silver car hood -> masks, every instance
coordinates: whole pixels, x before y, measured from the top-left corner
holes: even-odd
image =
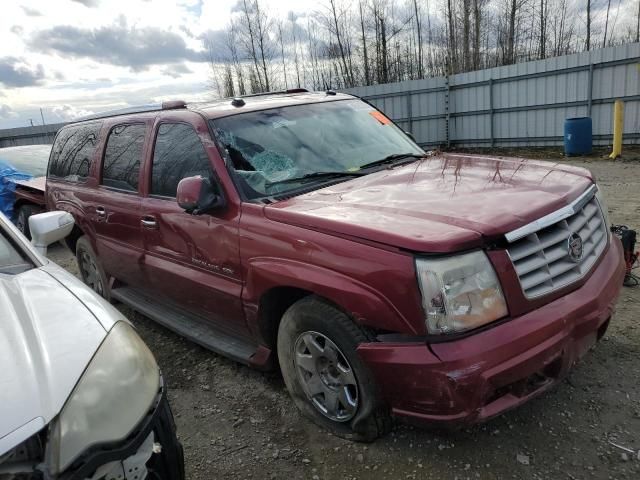
[[[67,283],[71,280],[53,263],[13,276],[0,276],[0,455],[17,445],[47,425],[60,411],[86,367],[113,324],[109,319],[111,311],[85,289],[80,289],[73,281],[67,289],[57,278]],[[88,308],[91,301],[99,312],[95,314]]]

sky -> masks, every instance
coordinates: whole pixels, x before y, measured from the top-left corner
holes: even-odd
[[[216,96],[211,86],[211,74],[203,39],[220,39],[234,12],[239,0],[2,0],[0,17],[0,129],[42,124],[41,108],[46,123],[62,122],[92,113],[172,99],[202,101]],[[327,0],[264,0],[271,18],[285,18],[291,13],[301,22],[305,16],[326,8]],[[612,0],[612,9],[622,5],[620,23],[635,19],[637,0]],[[598,0],[593,3],[599,12],[594,29],[596,36],[603,21],[607,0]],[[345,5],[356,5],[356,0],[342,0]],[[584,0],[569,0],[582,8]],[[436,8],[441,4],[434,0],[431,8]]]
[[[228,23],[236,0],[12,0],[3,2],[0,18],[0,129],[42,124],[40,112],[42,107],[45,123],[66,121],[90,113],[177,98],[187,101],[206,100],[214,95],[208,84],[210,68],[207,63],[202,40],[204,36],[223,29]],[[284,16],[290,11],[301,13],[313,9],[317,3],[313,0],[268,0],[270,14]]]

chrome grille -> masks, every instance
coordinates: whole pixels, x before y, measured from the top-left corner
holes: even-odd
[[[512,261],[524,293],[527,298],[533,298],[550,293],[580,279],[588,272],[605,249],[608,239],[608,231],[595,194],[597,187],[593,186],[572,204],[539,220],[506,235],[510,243],[507,250]],[[582,240],[582,258],[576,262],[569,257],[569,237],[575,232]]]

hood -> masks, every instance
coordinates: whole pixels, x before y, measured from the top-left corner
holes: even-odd
[[[587,170],[562,164],[522,159],[448,154],[437,154],[409,164],[384,170],[270,205],[264,207],[265,215],[272,220],[342,235],[364,239],[418,252],[450,252],[477,247],[508,232],[556,210],[576,199],[594,181]]]
[[[34,269],[18,275],[0,277],[0,382],[0,455],[26,439],[50,422],[59,412],[97,349],[106,335],[106,330],[84,304],[49,273],[41,269]]]
[[[37,177],[27,180],[19,180],[15,181],[15,184],[33,190],[44,193],[46,185],[46,177],[42,176],[41,177]]]

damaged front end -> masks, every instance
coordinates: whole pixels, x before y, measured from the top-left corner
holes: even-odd
[[[157,398],[154,407],[126,440],[108,445],[99,445],[91,448],[85,452],[70,466],[59,474],[51,474],[51,466],[47,464],[47,450],[50,444],[50,428],[45,428],[0,457],[0,480],[143,480],[150,477],[165,480],[184,480],[184,472],[183,449],[176,437],[175,423],[163,388]]]

